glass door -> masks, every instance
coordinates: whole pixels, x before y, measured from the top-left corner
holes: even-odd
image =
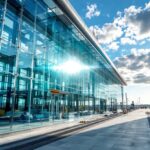
[[[101,113],[105,112],[107,108],[106,107],[106,100],[104,99],[100,99],[100,108],[101,112],[100,110]]]
[[[65,94],[61,95],[60,96],[61,106],[60,107],[61,119],[68,119],[69,118],[69,114],[68,101],[68,95],[63,95]]]
[[[65,119],[69,118],[68,103],[68,97],[67,95],[57,94],[59,95],[53,94],[51,97],[50,104],[50,108],[51,106],[50,111],[50,118],[51,116],[52,120],[56,120]]]
[[[53,119],[51,120],[60,119],[60,105],[59,96],[55,94],[52,94],[50,102],[51,108],[50,110],[51,114],[50,112],[50,117]]]

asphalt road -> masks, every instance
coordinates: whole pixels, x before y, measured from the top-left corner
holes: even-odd
[[[137,110],[128,114],[105,122],[85,130],[79,132],[74,135],[60,140],[41,147],[36,150],[150,150],[150,120],[145,112],[150,111],[149,109],[145,109],[147,110]]]

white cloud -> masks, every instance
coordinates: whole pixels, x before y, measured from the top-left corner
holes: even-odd
[[[96,37],[100,45],[101,44],[109,44],[121,38],[120,40],[121,44],[126,45],[126,44],[131,45],[136,45],[139,40],[140,42],[144,40],[150,39],[150,2],[146,4],[144,8],[140,7],[131,6],[127,8],[122,12],[117,12],[117,16],[112,23],[105,23],[102,28],[97,25],[93,26],[90,27],[90,29],[95,37]]]
[[[136,41],[126,37],[122,38],[121,39],[121,44],[124,45],[128,44],[131,45],[135,45],[136,43]]]
[[[145,4],[145,9],[150,9],[150,2],[148,3]]]
[[[145,48],[141,49],[133,48],[131,50],[131,54],[132,54],[136,56],[145,55],[149,53],[150,53],[150,49],[143,49]]]
[[[90,26],[89,30],[90,28],[90,30],[97,39],[100,45],[101,44],[107,44],[111,43],[111,42],[116,40],[118,38],[122,36],[123,32],[121,28],[121,27],[118,26],[113,23],[106,23],[101,29],[100,27],[95,25],[96,26]]]
[[[108,48],[112,50],[118,50],[119,48],[118,42],[112,42],[112,43],[108,45]]]
[[[141,10],[141,7],[137,8],[133,5],[129,7],[124,10],[124,12],[126,15],[127,16],[136,15],[136,14],[141,12],[142,8]]]
[[[144,40],[143,41],[139,43],[139,45],[143,45],[147,42]]]
[[[115,18],[113,23],[118,26],[122,28],[122,29],[125,28],[126,24],[126,22],[125,18],[124,18],[120,16],[116,18]]]
[[[137,48],[137,45],[141,47],[145,42],[149,42],[150,40],[150,2],[146,3],[144,7],[139,7],[131,6],[127,8],[122,12],[118,12],[116,16],[116,17],[112,23],[105,23],[101,28],[97,25],[89,27],[94,36],[97,38],[98,42],[108,50],[109,49],[114,50],[118,50],[120,45],[135,45],[136,48],[132,48],[131,50],[131,54],[122,56],[119,57],[114,60],[114,64],[118,67],[118,69],[128,83],[143,83],[150,84],[150,48]]]
[[[99,16],[100,15],[100,11],[98,9],[96,4],[90,4],[92,5],[87,5],[87,12],[85,16],[86,16],[86,18],[90,19],[95,16]]]
[[[118,15],[120,17],[122,14],[122,12],[118,11],[117,13],[117,17]]]
[[[150,6],[149,8],[150,3],[149,3],[147,4],[146,4],[144,8],[139,7],[137,8],[134,6],[130,6],[129,8],[125,9],[124,14],[124,16],[126,24],[126,36],[133,38],[138,41],[141,40],[145,39],[150,37]]]
[[[130,55],[126,55],[122,57],[119,57],[115,58],[114,62],[116,66],[117,66],[119,71],[123,76],[126,80],[127,82],[132,83],[144,83],[149,84],[150,82],[150,49],[139,49],[133,48],[132,50],[131,48],[131,53]]]

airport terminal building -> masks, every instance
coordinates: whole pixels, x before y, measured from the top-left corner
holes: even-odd
[[[6,127],[11,128],[20,125],[26,126],[27,123],[34,124],[38,123],[40,125],[49,122],[68,119],[95,114],[99,114],[108,111],[116,111],[123,100],[123,86],[126,84],[105,52],[100,47],[98,43],[71,5],[67,0],[1,0],[0,3],[0,127]]]

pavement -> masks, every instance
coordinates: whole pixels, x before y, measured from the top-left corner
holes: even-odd
[[[15,129],[11,134],[11,132],[9,133],[1,132],[0,137],[0,146],[5,144],[5,145],[16,141],[23,140],[34,137],[38,137],[42,136],[47,133],[56,132],[54,131],[62,130],[66,128],[69,128],[75,126],[80,125],[80,121],[91,121],[104,118],[104,115],[103,115],[97,114],[99,115],[92,115],[84,117],[81,117],[71,120],[56,122],[51,122],[44,124],[46,125],[41,127],[36,128],[32,128],[32,126],[31,125],[24,128],[22,129],[28,129],[26,130],[22,130],[18,132],[14,132],[17,128],[20,129],[20,126],[14,127]]]
[[[87,129],[83,130],[80,131],[73,135],[55,142],[45,145],[36,149],[37,150],[150,150],[150,119],[148,119],[148,115],[146,113],[148,110],[150,113],[150,109],[141,109],[129,113],[125,115],[115,118],[91,127]]]

